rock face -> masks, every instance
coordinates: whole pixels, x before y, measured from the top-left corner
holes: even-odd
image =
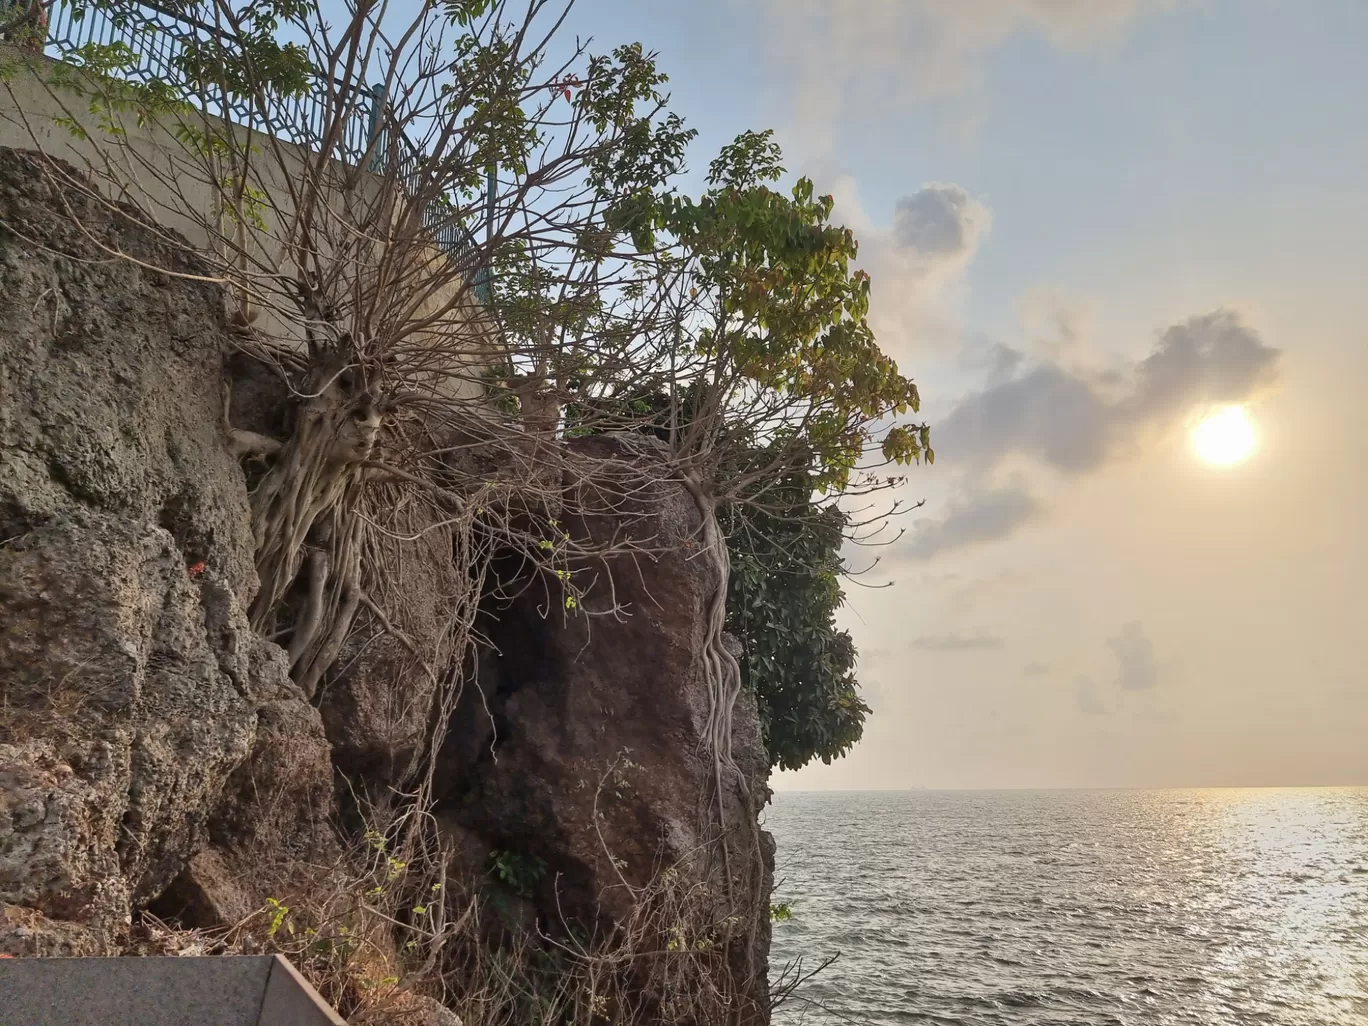
[[[443,633],[466,573],[441,533],[420,522],[392,526],[424,540],[389,553],[407,644],[365,630],[311,703],[290,680],[283,650],[250,630],[245,613],[257,586],[246,479],[223,437],[224,367],[233,375],[233,423],[277,436],[288,421],[288,399],[261,376],[235,369],[220,294],[200,281],[197,259],[134,212],[57,194],[36,156],[0,149],[0,954],[114,954],[129,950],[130,924],[142,909],[199,926],[233,923],[261,906],[269,891],[254,867],[309,852],[339,852],[329,822],[346,821],[346,794],[400,788],[418,769],[431,769],[441,827],[462,852],[454,871],[487,881],[492,853],[530,868],[515,900],[528,920],[600,928],[618,921],[667,866],[706,907],[735,993],[727,1022],[768,1022],[766,964],[772,845],[755,823],[766,792],[767,764],[753,704],[736,709],[734,753],[739,772],[718,776],[701,742],[709,710],[700,656],[705,606],[719,579],[691,550],[700,515],[684,488],[646,473],[656,454],[644,437],[584,439],[562,449],[565,530],[585,541],[631,543],[619,555],[574,567],[577,579],[594,581],[578,610],[561,609],[562,592],[511,555],[498,564],[478,617],[487,642],[477,660],[444,649]],[[412,670],[414,652],[440,675],[470,677],[448,722],[434,719],[433,693]],[[434,765],[420,767],[435,728],[447,732]]]
[[[659,457],[649,439],[638,435],[581,439],[571,444],[563,482],[569,535],[602,545],[612,542],[624,554],[579,565],[575,577],[592,582],[576,613],[566,614],[557,581],[525,576],[516,558],[495,569],[503,596],[487,598],[482,623],[490,646],[453,719],[440,763],[438,814],[478,850],[499,850],[531,867],[546,867],[527,887],[534,910],[544,919],[622,919],[630,903],[667,865],[688,867],[686,886],[706,879],[717,920],[736,914],[727,943],[731,974],[747,1002],[736,1021],[767,1021],[768,900],[774,867],[771,841],[756,828],[756,811],[767,799],[768,766],[753,702],[737,708],[733,753],[751,799],[726,775],[719,818],[713,761],[700,745],[709,708],[702,667],[705,611],[720,577],[696,552],[700,513],[684,486],[641,472]],[[725,822],[728,859],[703,856]]]
[[[205,285],[108,257],[62,214],[40,164],[20,152],[0,151],[0,574],[0,901],[62,924],[45,933],[31,915],[9,932],[0,922],[0,950],[18,954],[117,950],[134,910],[155,901],[198,851],[248,838],[260,831],[259,800],[242,801],[243,776],[272,778],[285,793],[291,822],[308,822],[332,790],[321,723],[288,680],[281,651],[249,631],[243,611],[255,585],[249,512],[242,472],[221,444],[222,361],[228,342],[217,292]],[[69,192],[64,198],[92,238],[154,266],[192,274],[201,271],[192,258],[137,223],[134,211],[110,211]],[[300,773],[271,766],[286,750]]]

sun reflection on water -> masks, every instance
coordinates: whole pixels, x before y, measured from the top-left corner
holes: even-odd
[[[1366,1026],[1368,1022],[1368,789],[1043,792],[938,792],[779,796],[768,819],[779,846],[778,867],[795,919],[776,925],[773,965],[800,954],[809,960],[841,952],[839,965],[809,991],[833,1011],[796,1005],[777,1014],[774,1022],[824,1026],[854,1019],[876,1026],[918,1021],[956,1021],[982,1026],[1027,1026],[1063,1022],[1081,1026],[1210,1026],[1257,1023],[1267,1026]]]

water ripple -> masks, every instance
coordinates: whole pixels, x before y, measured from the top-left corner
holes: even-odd
[[[772,961],[776,968],[801,956],[808,967],[837,952],[841,958],[775,1013],[776,1024],[955,1024],[959,1026],[1365,1026],[1368,1012],[1368,788],[1135,792],[895,792],[779,794],[766,820],[778,843],[779,899],[793,906],[794,920],[776,925]]]

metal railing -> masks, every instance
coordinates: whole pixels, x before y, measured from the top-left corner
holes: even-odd
[[[419,172],[423,155],[403,133],[390,141],[384,88],[351,85],[330,76],[314,74],[302,96],[269,96],[266,106],[219,89],[185,97],[191,104],[209,114],[315,151],[320,150],[325,130],[336,121],[336,112],[350,108],[337,147],[341,159],[358,164],[375,142],[369,170],[381,174],[393,174],[406,188]],[[192,46],[221,46],[225,32],[184,12],[175,12],[143,0],[120,0],[115,10],[67,0],[54,0],[49,10],[45,54],[67,62],[88,44],[126,46],[134,61],[120,70],[124,78],[146,84],[176,78],[182,57]],[[435,201],[424,208],[422,221],[436,245],[459,265],[471,265],[480,245],[468,228],[453,216],[449,205]],[[478,299],[487,305],[492,299],[492,275],[488,266],[480,263],[470,278]],[[15,0],[0,0],[0,20],[15,7]]]
[[[423,154],[403,133],[391,139],[391,127],[384,85],[376,84],[369,92],[369,125],[367,138],[375,142],[369,168],[379,173],[390,173],[406,187],[416,190],[417,180],[422,173]],[[450,206],[439,201],[428,203],[422,214],[422,223],[437,246],[456,262],[467,261],[478,251],[479,243],[465,225],[452,216]],[[481,303],[489,304],[492,299],[492,273],[487,264],[480,264],[471,278],[471,283]],[[488,185],[489,199],[494,193],[495,183],[491,180]]]

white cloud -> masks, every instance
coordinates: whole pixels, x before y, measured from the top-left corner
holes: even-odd
[[[1035,288],[1025,293],[1016,304],[1026,341],[1021,356],[1031,356],[1071,366],[1088,361],[1096,330],[1096,306],[1088,300],[1067,295],[1055,289]]]
[[[885,352],[906,363],[913,354],[937,348],[946,350],[958,341],[958,331],[945,307],[992,227],[992,214],[987,204],[957,184],[928,182],[896,199],[890,224],[876,224],[864,207],[856,183],[847,175],[832,175],[830,190],[835,200],[834,218],[855,230],[860,245],[858,265],[872,276],[870,322]],[[820,168],[814,172],[818,180],[825,177]]]
[[[1115,38],[1140,16],[1173,8],[1180,0],[761,0],[771,60],[777,72],[797,75],[792,91],[795,119],[817,145],[842,120],[864,114],[876,118],[915,102],[963,93],[979,83],[985,55],[1020,32],[1034,34],[1063,49],[1080,50]]]

